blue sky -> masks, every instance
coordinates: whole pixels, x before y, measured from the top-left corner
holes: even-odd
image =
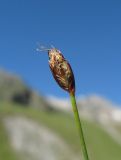
[[[62,97],[66,97],[69,95],[59,88],[51,75],[48,64],[48,57],[46,53],[36,53],[37,42],[48,47],[51,43],[60,50],[61,50],[66,58],[71,64],[75,75],[76,83],[76,91],[77,95],[86,95],[94,93],[105,97],[116,103],[121,104],[121,0],[103,0],[99,1],[95,0],[88,0],[84,1],[80,0],[39,0],[0,0],[0,68],[3,68],[21,76],[28,85],[45,95],[53,95]]]

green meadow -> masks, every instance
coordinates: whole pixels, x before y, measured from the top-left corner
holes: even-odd
[[[23,106],[18,105],[10,103],[2,103],[1,101],[0,106],[0,160],[18,160],[21,158],[17,154],[12,148],[10,143],[9,136],[7,133],[3,124],[3,118],[10,116],[20,116],[25,117],[43,125],[47,127],[56,133],[73,149],[75,153],[79,155],[80,153],[80,144],[77,130],[76,128],[74,119],[72,115],[66,113],[55,111],[45,111],[41,109]],[[89,154],[90,160],[121,160],[121,146],[114,141],[101,127],[100,125],[93,122],[91,122],[82,119],[83,126],[85,138]]]

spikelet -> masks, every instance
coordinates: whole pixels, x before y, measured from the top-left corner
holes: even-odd
[[[54,48],[48,50],[49,61],[49,65],[54,78],[61,88],[67,91],[72,94],[75,94],[75,81],[73,72],[70,65],[67,60],[66,60],[62,54],[58,49]]]

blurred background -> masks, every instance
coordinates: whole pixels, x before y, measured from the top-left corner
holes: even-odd
[[[46,52],[37,52],[38,43],[43,46],[48,47],[54,46],[61,50],[65,57],[70,63],[74,71],[76,83],[76,94],[79,113],[82,120],[85,138],[89,154],[90,160],[121,160],[121,70],[121,1],[117,0],[88,1],[72,0],[68,1],[44,0],[31,0],[27,1],[11,0],[0,0],[0,89],[0,160],[78,160],[82,159],[80,151],[80,145],[79,138],[72,111],[71,105],[69,101],[69,95],[58,87],[51,74],[48,64],[48,56]]]

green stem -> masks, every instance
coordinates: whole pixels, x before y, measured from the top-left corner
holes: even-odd
[[[80,120],[78,111],[76,102],[75,95],[71,93],[70,92],[70,97],[72,105],[75,118],[75,119],[79,132],[80,139],[82,151],[84,159],[85,160],[89,160],[88,154],[87,151],[85,142],[82,128],[81,121]]]

